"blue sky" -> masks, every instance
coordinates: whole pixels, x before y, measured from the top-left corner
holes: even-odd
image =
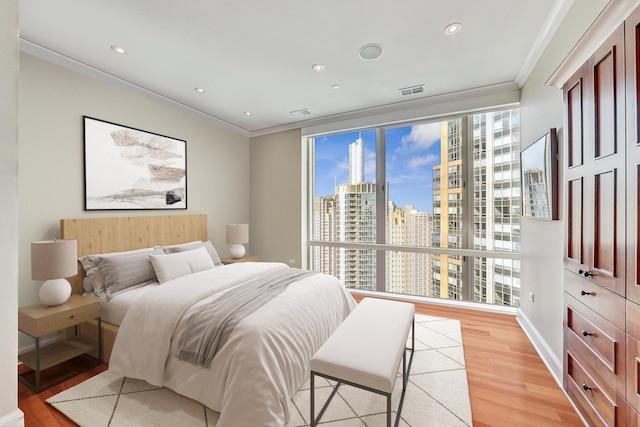
[[[390,194],[389,199],[402,208],[412,203],[419,211],[432,212],[432,167],[440,163],[440,123],[431,123],[390,129],[386,129],[386,165]],[[349,153],[348,146],[361,135],[365,144],[365,182],[372,182],[375,178],[375,129],[320,137],[315,139],[316,196],[334,195],[334,185],[348,183],[349,169]]]

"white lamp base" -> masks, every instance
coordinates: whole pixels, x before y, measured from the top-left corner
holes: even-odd
[[[45,281],[41,286],[39,293],[40,301],[47,306],[54,306],[62,304],[68,300],[71,294],[71,285],[66,279],[62,278],[60,279],[54,279]]]
[[[245,247],[241,244],[235,244],[230,247],[230,253],[233,258],[242,258],[245,254]]]

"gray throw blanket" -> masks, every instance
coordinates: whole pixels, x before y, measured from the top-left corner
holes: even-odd
[[[243,319],[258,309],[285,290],[287,286],[296,281],[317,273],[310,271],[292,268],[284,268],[264,274],[245,283],[234,287],[209,303],[199,306],[188,320],[185,328],[179,337],[177,357],[181,360],[198,366],[202,366],[208,369],[216,353],[225,344],[236,325]]]

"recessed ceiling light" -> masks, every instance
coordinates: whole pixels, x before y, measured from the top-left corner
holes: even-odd
[[[325,66],[322,64],[314,64],[312,67],[313,70],[317,72],[321,72],[325,70]]]
[[[458,32],[462,29],[462,25],[463,24],[455,22],[457,23],[452,23],[445,27],[444,31],[446,35],[450,35],[454,34]]]
[[[244,112],[244,115],[247,116],[251,116],[252,114],[253,113],[246,111],[248,112]]]
[[[374,44],[368,44],[360,48],[358,53],[360,58],[364,60],[373,60],[378,58],[383,54],[383,49],[381,45],[373,43]]]
[[[341,88],[340,87],[338,84],[334,84],[332,87],[332,89],[336,90]]]
[[[111,48],[114,52],[115,52],[119,54],[127,54],[127,51],[123,48],[119,46],[115,45],[111,46]]]
[[[198,87],[194,88],[195,91],[199,93],[205,93],[206,91],[205,89]]]

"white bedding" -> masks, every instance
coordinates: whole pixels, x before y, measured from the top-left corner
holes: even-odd
[[[127,377],[142,379],[157,386],[165,386],[183,395],[196,400],[221,413],[217,426],[284,426],[289,417],[288,409],[290,399],[307,377],[309,359],[355,306],[353,298],[340,282],[333,276],[317,274],[293,283],[282,293],[239,323],[226,344],[215,357],[209,370],[179,360],[175,357],[180,328],[186,324],[191,309],[235,286],[240,286],[249,279],[265,272],[288,267],[279,263],[239,263],[197,273],[168,281],[134,302],[129,309],[120,327],[109,364],[109,369]]]
[[[93,292],[86,292],[82,295],[100,300],[101,305],[101,320],[116,326],[121,324],[128,309],[138,298],[143,297],[146,292],[151,292],[160,284],[156,282],[141,287],[137,287],[118,294],[110,299],[107,298],[106,293],[99,297]]]

